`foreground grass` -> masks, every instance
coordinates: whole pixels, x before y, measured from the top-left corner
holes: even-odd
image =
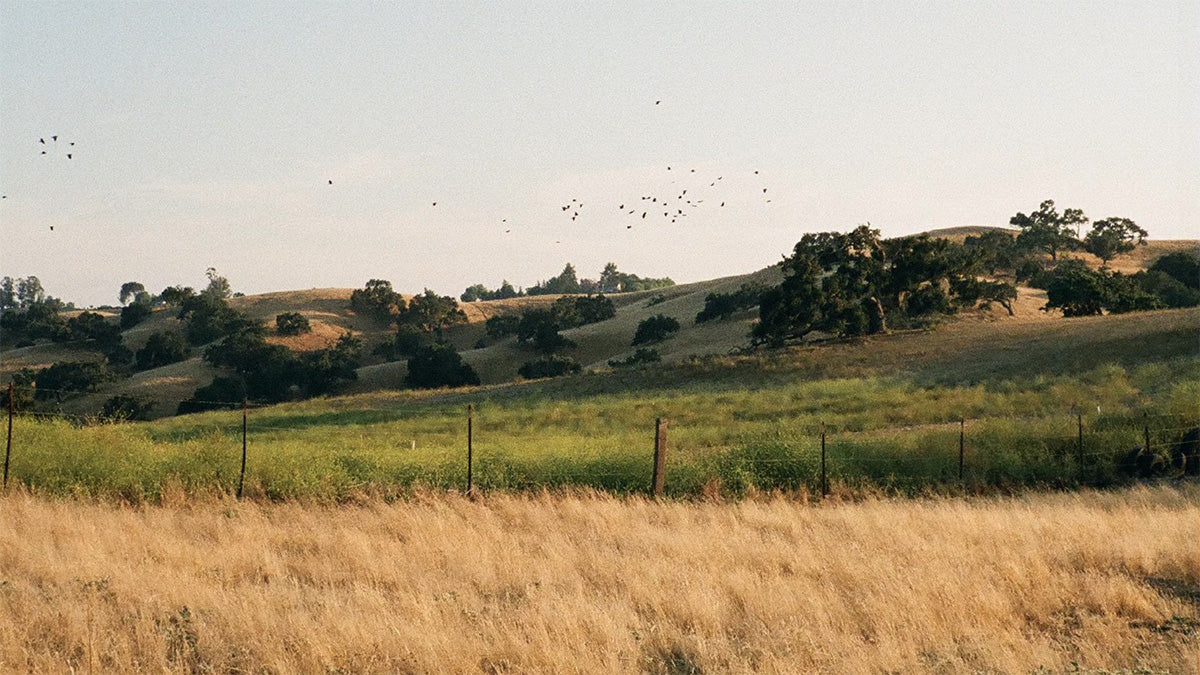
[[[1195,673],[1200,585],[1200,492],[1192,486],[970,500],[884,500],[811,506],[781,499],[719,503],[656,502],[591,494],[489,495],[477,500],[441,495],[340,507],[213,500],[135,508],[77,500],[49,500],[22,493],[0,498],[0,672],[351,672],[542,673],[857,672],[1020,673],[1136,669],[1140,672]]]

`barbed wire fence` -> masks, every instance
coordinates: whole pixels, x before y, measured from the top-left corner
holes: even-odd
[[[680,427],[662,416],[646,422],[647,453],[643,456],[595,457],[569,465],[553,465],[532,477],[498,457],[476,453],[476,405],[469,403],[462,410],[463,451],[460,479],[434,470],[434,476],[448,487],[461,479],[460,489],[470,495],[480,488],[521,490],[570,485],[622,491],[643,491],[656,497],[689,490],[671,490],[672,476],[689,473],[692,487],[720,478],[733,485],[772,489],[810,488],[828,497],[833,483],[849,486],[1002,485],[1030,482],[1006,471],[1016,462],[1036,465],[1040,480],[1085,485],[1114,480],[1200,474],[1200,414],[1152,412],[1085,415],[1076,408],[1058,416],[1003,416],[966,418],[889,427],[859,428],[828,425],[783,431],[777,441],[726,449],[705,467],[675,464],[668,459],[668,430]],[[283,441],[285,434],[312,431],[314,423],[289,423],[286,416],[254,420],[251,413],[277,404],[243,397],[241,401],[191,400],[215,411],[226,411],[240,419],[199,427],[228,437],[231,453],[241,450],[236,489],[229,487],[238,500],[244,497],[248,465],[254,445]],[[14,448],[14,427],[59,420],[81,427],[126,421],[121,416],[64,412],[60,403],[92,392],[9,385],[7,393],[7,428],[2,485],[7,491]],[[371,424],[433,416],[443,425],[448,406],[424,404],[393,405],[364,412],[376,414]],[[60,410],[22,409],[21,403],[50,400]],[[1015,435],[990,428],[994,425],[1026,425],[1028,432]]]

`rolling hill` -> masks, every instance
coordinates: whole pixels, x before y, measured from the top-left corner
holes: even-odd
[[[775,285],[782,278],[778,267],[772,266],[753,273],[681,285],[653,291],[611,294],[617,313],[612,319],[562,332],[577,345],[564,353],[590,370],[605,370],[609,360],[625,358],[635,350],[629,344],[640,320],[660,313],[677,319],[683,327],[675,336],[656,346],[665,364],[681,363],[696,357],[728,354],[746,346],[749,331],[758,314],[753,309],[723,321],[695,325],[694,318],[711,292],[731,292],[749,281]],[[309,320],[313,332],[295,337],[271,336],[269,341],[301,352],[326,347],[347,331],[363,339],[367,352],[391,335],[391,329],[372,318],[357,315],[348,305],[352,289],[322,288],[232,298],[231,306],[270,326],[280,312],[298,312]],[[517,369],[534,355],[509,338],[487,345],[484,322],[492,316],[548,306],[561,296],[548,295],[460,304],[469,321],[447,331],[447,337],[488,386],[518,380]],[[218,372],[202,360],[197,349],[196,355],[182,362],[138,373],[92,394],[61,403],[63,412],[82,414],[96,411],[107,398],[116,394],[141,395],[156,401],[154,416],[172,415],[179,402],[210,381]],[[1000,328],[1035,339],[1039,333],[1052,334],[1061,316],[1041,310],[1046,292],[1021,286],[1013,318],[999,308],[962,313],[941,329],[946,339],[975,340]],[[42,344],[0,352],[0,379],[19,369],[44,367],[59,361],[100,359],[96,352],[72,344]],[[346,393],[362,393],[403,387],[406,362],[384,362],[380,357],[369,357]],[[1112,261],[1111,268],[1128,272],[1143,269],[1164,253],[1197,247],[1196,241],[1154,241]],[[153,332],[182,330],[173,310],[159,309],[147,320],[122,334],[126,345],[136,351]],[[993,228],[965,227],[934,231],[930,234],[956,240]],[[1086,254],[1070,254],[1097,266],[1100,262]],[[1043,328],[1018,328],[1029,323]],[[912,339],[898,335],[900,343]]]

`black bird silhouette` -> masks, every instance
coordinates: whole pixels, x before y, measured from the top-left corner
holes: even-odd
[[[45,143],[43,138],[39,138],[39,143],[44,145]]]
[[[624,209],[624,204],[621,204],[619,207],[619,209]]]
[[[767,192],[767,188],[763,188],[763,190],[762,190],[764,194]]]
[[[332,180],[328,180],[328,184],[331,185],[333,184]]]
[[[52,137],[52,141],[56,142],[57,140],[57,136],[55,135],[53,136]]]
[[[45,155],[47,154],[46,151],[41,151],[40,155]]]
[[[51,225],[49,229],[52,231],[54,231],[54,226]]]
[[[70,142],[69,144],[70,146],[74,146],[75,144],[75,142]]]
[[[720,207],[723,207],[725,204],[724,200],[722,203],[721,201]]]
[[[73,154],[69,153],[65,156],[69,159],[71,159]]]
[[[643,220],[646,216],[647,215],[646,212],[643,212],[641,217]]]
[[[505,232],[506,234],[511,232],[511,230],[510,229],[506,229]]]
[[[437,202],[432,202],[432,206],[437,206]]]
[[[754,172],[755,175],[758,175],[760,171],[756,170]]]
[[[659,105],[661,102],[661,100],[656,100],[655,105]]]

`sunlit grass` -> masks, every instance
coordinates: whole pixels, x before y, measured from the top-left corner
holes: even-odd
[[[916,489],[926,485],[958,483],[959,420],[966,419],[963,480],[968,486],[1049,484],[1113,480],[1115,457],[1140,443],[1147,424],[1157,444],[1174,440],[1180,426],[1195,422],[1200,370],[1195,359],[1187,357],[1129,368],[1106,365],[1075,375],[958,386],[922,383],[904,377],[803,380],[768,379],[738,389],[702,380],[668,390],[649,388],[556,399],[535,388],[359,395],[253,409],[248,414],[247,494],[274,499],[343,499],[360,493],[402,494],[417,486],[460,490],[466,483],[466,405],[473,405],[474,486],[484,489],[590,486],[620,492],[644,491],[650,482],[655,417],[669,419],[667,492],[681,496],[711,490],[819,489],[820,431],[826,429],[827,475],[834,485]],[[18,418],[12,463],[12,479],[42,493],[112,496],[131,500],[158,499],[163,485],[178,484],[190,491],[236,491],[241,455],[241,410],[229,410],[136,424],[73,425],[67,422]],[[1080,466],[1076,413],[1085,423],[1084,464]]]

